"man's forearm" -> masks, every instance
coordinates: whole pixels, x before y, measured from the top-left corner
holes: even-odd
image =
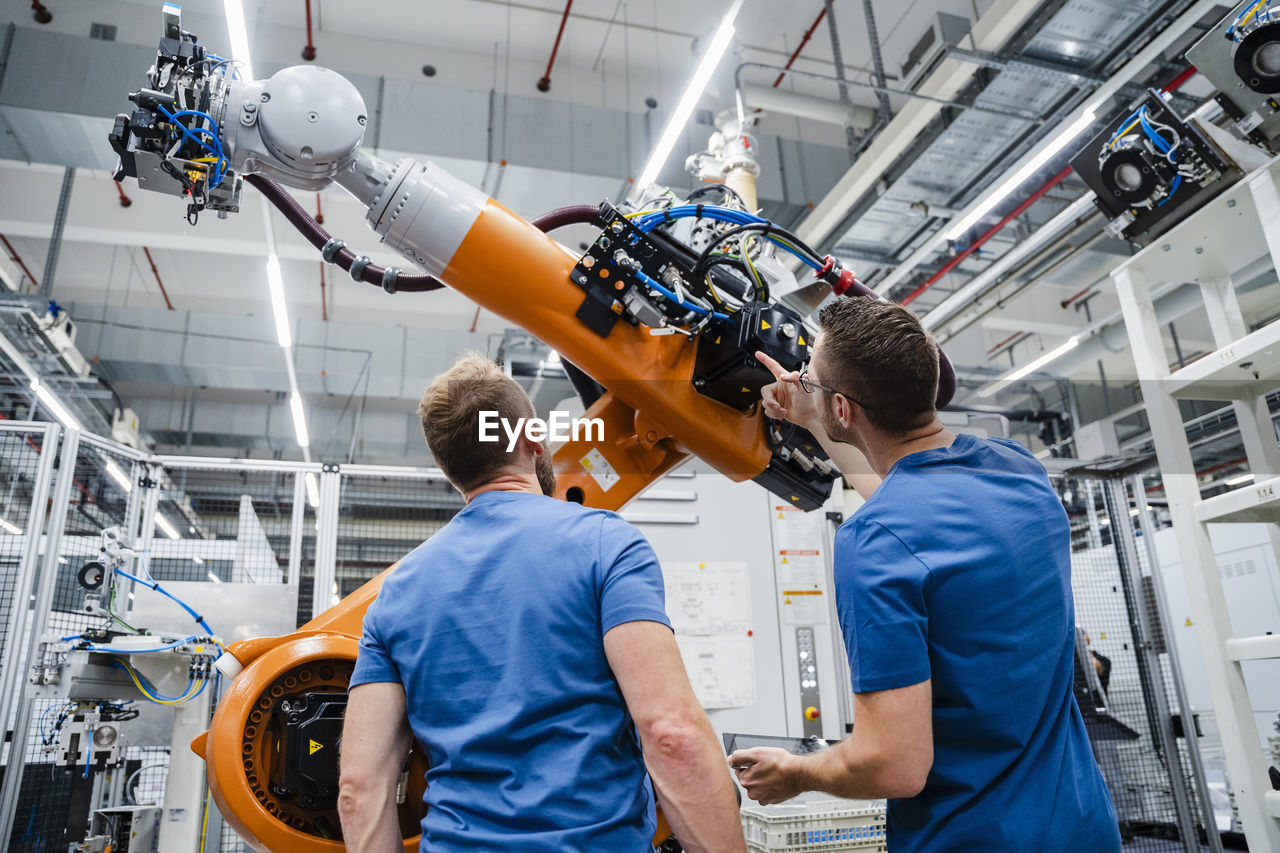
[[[347,853],[402,853],[403,843],[399,829],[395,803],[393,794],[382,790],[367,790],[357,791],[345,789],[340,792],[338,806]]]
[[[804,790],[819,791],[847,799],[872,799],[891,798],[914,795],[915,791],[904,791],[898,781],[894,779],[888,758],[863,748],[852,737],[821,753],[796,757],[792,770]]]
[[[663,812],[684,849],[690,853],[706,851],[745,851],[735,790],[724,757],[716,746],[714,731],[704,719],[702,724],[673,729],[642,739],[645,762],[659,797]]]

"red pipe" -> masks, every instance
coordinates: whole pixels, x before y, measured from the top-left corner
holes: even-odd
[[[306,29],[307,35],[307,43],[302,52],[303,59],[307,61],[313,61],[316,57],[316,50],[313,43],[312,20],[311,0],[305,0]]]
[[[550,75],[570,12],[572,6],[573,0],[568,0],[562,18],[546,69],[543,76],[537,83],[537,89],[542,92],[550,91],[551,83]]]
[[[1162,92],[1169,93],[1176,91],[1196,74],[1198,70],[1194,65],[1189,67],[1163,87]]]
[[[477,325],[481,310],[480,306],[477,306],[475,314],[469,331],[473,333],[476,331]]]
[[[148,248],[144,246],[143,249],[157,283],[168,308],[168,310],[175,310],[169,298],[151,254]]]
[[[316,192],[316,211],[315,220],[317,224],[324,224],[324,219],[321,206],[321,198],[320,193]]]
[[[326,264],[322,261],[320,264],[320,285],[322,301],[322,320],[327,323],[327,304],[325,292],[326,287],[325,280],[325,268]]]
[[[119,200],[120,206],[126,208],[132,205],[132,199],[126,194],[120,181],[114,181],[116,187],[119,195]]]
[[[994,346],[989,349],[986,354],[990,356],[1021,337],[1030,334],[1028,333],[1019,331],[1014,333]]]
[[[784,67],[788,71],[792,66],[808,42],[826,14],[825,4],[814,21],[804,34],[797,47],[793,52]],[[786,74],[785,69],[777,78],[772,85],[776,88],[780,85]]]
[[[1094,286],[1092,285],[1078,292],[1067,299],[1060,302],[1060,306],[1065,309],[1082,297],[1094,290]]]
[[[39,24],[46,24],[50,23],[52,19],[52,15],[44,5],[38,0],[32,0],[32,5],[33,17]]]
[[[18,254],[12,245],[4,235],[0,235],[0,239],[9,254],[10,259],[18,265],[28,279],[32,282],[33,288],[38,289],[39,285],[36,279],[29,269]]]
[[[1069,176],[1072,170],[1069,166],[1053,178],[992,228],[972,243],[967,249],[960,253],[901,302],[906,306],[945,275],[956,267],[1015,218],[1023,213],[1050,190]],[[1197,68],[1190,66],[1163,88],[1165,93],[1176,91],[1197,73]],[[1064,309],[1069,304],[1070,300],[1063,303]]]
[[[1003,218],[994,226],[974,241],[971,245],[961,252],[901,302],[904,306],[909,304],[943,277],[955,268],[1005,227],[1014,219],[1022,214],[1051,190],[1073,173],[1072,167],[1067,167],[1057,174],[1022,203]]]
[[[1204,469],[1195,471],[1197,477],[1212,473],[1241,464],[1248,461],[1247,456],[1236,459]],[[1163,490],[1163,483],[1159,485],[1145,488],[1145,492],[1150,493]]]

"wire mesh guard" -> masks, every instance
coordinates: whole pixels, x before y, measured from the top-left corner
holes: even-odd
[[[813,851],[836,850],[875,853],[886,850],[886,813],[884,800],[860,801],[803,795],[785,803],[766,806],[744,804],[741,810],[742,826],[749,850],[761,853],[790,853],[794,851]]]
[[[1205,834],[1202,806],[1188,759],[1182,719],[1172,681],[1173,677],[1145,546],[1124,548],[1124,537],[1132,537],[1128,503],[1119,506],[1105,494],[1110,484],[1087,480],[1064,480],[1057,484],[1071,520],[1072,576],[1076,624],[1075,690],[1094,753],[1115,806],[1125,850],[1165,853],[1175,850],[1200,850]],[[1180,820],[1178,801],[1185,802],[1187,814]],[[1136,558],[1136,566],[1128,572],[1124,561]],[[1153,654],[1142,653],[1146,643]]]
[[[63,532],[54,549],[42,555],[42,572],[54,571],[52,606],[44,626],[46,634],[68,635],[78,633],[101,620],[85,613],[85,591],[76,578],[83,565],[98,555],[101,529],[128,525],[132,516],[136,523],[138,471],[133,456],[104,444],[82,442],[70,480],[69,498],[66,507],[50,506],[49,526],[55,526],[55,513],[65,513]],[[60,764],[61,743],[54,724],[79,706],[65,699],[36,698],[32,704],[31,725],[27,731],[14,731],[13,739],[25,738],[22,774],[9,851],[41,851],[59,849],[80,838],[88,824],[90,807],[103,788],[122,785],[126,775],[142,767],[149,750],[128,747],[121,771],[96,779],[77,768]],[[5,453],[6,462],[22,457]],[[23,637],[25,643],[39,638]]]
[[[22,554],[26,544],[26,532],[36,495],[37,481],[45,437],[42,430],[22,429],[0,431],[0,488],[4,489],[0,497],[0,661],[8,651],[11,613],[14,609]]]
[[[343,474],[341,482],[334,579],[329,590],[317,590],[318,595],[329,594],[324,606],[337,602],[403,558],[445,525],[464,505],[460,495],[439,475]]]

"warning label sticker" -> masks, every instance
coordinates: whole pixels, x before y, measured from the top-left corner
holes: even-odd
[[[580,464],[590,474],[602,491],[607,491],[620,481],[620,476],[610,463],[598,449],[593,448],[590,452],[581,459]]]

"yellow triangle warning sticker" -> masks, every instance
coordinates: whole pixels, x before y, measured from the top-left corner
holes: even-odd
[[[1192,620],[1189,618],[1187,618],[1185,623],[1187,627],[1191,627],[1192,625]]]
[[[744,386],[740,389],[742,393],[751,393],[751,389],[748,387]]]
[[[782,557],[781,562],[783,564],[787,564],[790,562],[789,561],[786,556]]]
[[[807,346],[806,342],[802,336],[798,337],[798,342],[800,346]]]
[[[778,515],[779,520],[780,519],[784,519],[784,517],[783,513],[780,512]]]
[[[322,744],[312,739],[309,742],[309,754],[313,755],[318,751],[323,748],[323,744]]]
[[[761,330],[767,330],[771,328],[771,325],[767,321],[761,320]]]
[[[714,343],[718,345],[721,341],[721,336],[718,336],[715,341]]]
[[[784,604],[790,604],[792,603],[790,597],[786,597],[784,600]]]

